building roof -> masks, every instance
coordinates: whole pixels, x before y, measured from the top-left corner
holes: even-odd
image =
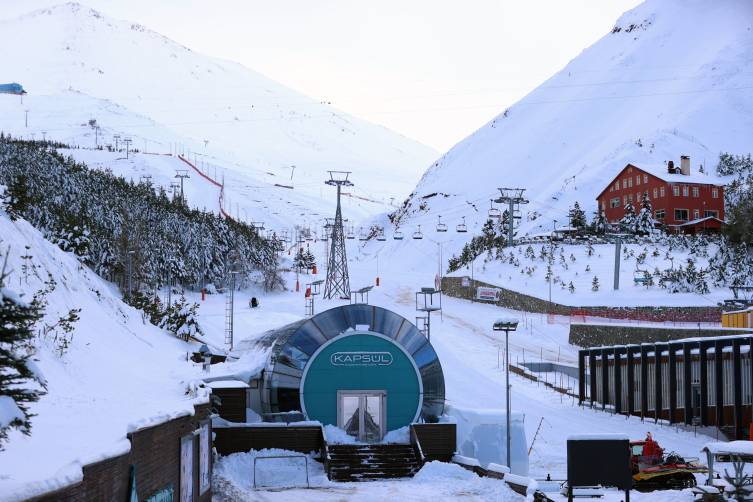
[[[630,163],[628,163],[615,174],[610,182],[602,191],[597,194],[596,199],[600,198],[609,188],[616,178],[618,178],[626,168],[632,167],[651,175],[667,183],[676,183],[697,184],[723,186],[724,180],[714,175],[704,174],[696,172],[689,175],[675,174],[668,173],[666,164],[641,164],[640,166]],[[679,168],[679,163],[675,166]]]
[[[634,164],[628,164],[669,183],[688,183],[697,184],[722,185],[724,184],[723,180],[714,175],[692,172],[688,175],[678,174],[670,174],[667,170],[667,164],[642,164],[638,166]],[[679,164],[675,166],[679,169]]]

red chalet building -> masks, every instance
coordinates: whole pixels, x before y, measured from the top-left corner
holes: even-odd
[[[690,157],[682,156],[679,168],[670,160],[664,165],[652,166],[627,164],[621,171],[597,197],[598,206],[610,223],[617,223],[624,215],[624,209],[628,202],[632,203],[637,214],[640,210],[640,205],[643,195],[647,194],[652,204],[656,223],[667,225],[668,229],[683,233],[718,232],[724,223],[724,202],[723,185],[714,177],[699,173],[690,174]]]

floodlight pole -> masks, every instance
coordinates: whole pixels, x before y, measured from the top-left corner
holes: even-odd
[[[510,394],[509,371],[509,329],[505,329],[505,361],[506,383],[506,454],[507,466],[511,469],[511,405]]]
[[[511,408],[509,374],[509,332],[514,331],[517,327],[518,321],[500,321],[494,322],[493,330],[498,331],[505,331],[505,370],[506,392],[506,457],[507,465],[511,470]]]

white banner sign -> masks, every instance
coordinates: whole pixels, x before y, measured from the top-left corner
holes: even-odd
[[[477,300],[494,302],[498,301],[500,296],[501,290],[497,288],[481,287],[476,287],[476,298]]]

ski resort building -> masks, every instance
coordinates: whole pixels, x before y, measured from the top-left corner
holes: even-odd
[[[625,214],[625,207],[630,203],[639,212],[643,196],[647,195],[652,204],[654,219],[660,224],[666,225],[669,229],[682,233],[719,232],[724,222],[724,200],[723,185],[714,178],[701,173],[691,174],[689,156],[682,156],[679,169],[671,160],[665,165],[656,166],[627,164],[610,182],[597,197],[598,206],[610,223],[618,223]]]
[[[589,348],[579,351],[579,401],[581,405],[596,407],[616,413],[696,426],[715,426],[731,439],[748,439],[753,405],[751,354],[753,350],[753,335],[744,335],[688,339],[658,343]]]
[[[424,462],[432,460],[450,461],[457,447],[456,423],[437,423],[445,408],[445,385],[441,364],[427,337],[405,318],[384,308],[363,304],[352,304],[337,307],[266,333],[238,350],[245,353],[233,368],[239,372],[208,380],[219,416],[215,423],[215,446],[221,455],[267,448],[279,448],[307,453],[318,450],[330,480],[350,480],[412,476]]]

